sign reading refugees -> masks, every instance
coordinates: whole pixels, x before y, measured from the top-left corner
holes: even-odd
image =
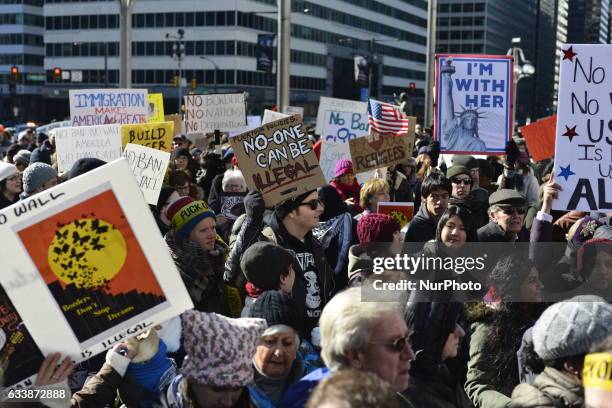
[[[458,55],[438,54],[436,58],[436,116],[435,120],[436,138],[439,142],[441,151],[447,153],[496,155],[504,154],[507,142],[512,134],[512,99],[511,95],[513,76],[513,67],[512,56],[476,55]]]
[[[553,202],[553,209],[564,211],[595,211],[608,212],[612,211],[612,75],[612,45],[591,45],[569,44],[561,47],[560,77],[558,99],[554,177],[556,182],[562,187],[558,199]]]
[[[414,203],[410,202],[378,202],[378,213],[385,214],[389,215],[392,218],[402,227],[408,224],[412,219],[414,215]]]
[[[190,297],[159,233],[156,224],[133,176],[127,160],[122,158],[28,198],[0,211],[0,255],[3,265],[0,281],[10,301],[43,355],[58,352],[78,362],[88,359],[128,338],[136,335],[193,307]]]
[[[147,203],[157,205],[165,174],[170,161],[170,153],[138,144],[128,143],[123,154],[129,164]]]
[[[230,142],[250,190],[260,190],[268,207],[305,192],[318,188],[326,183],[309,139],[303,128],[303,124],[299,116],[294,115],[267,124],[231,138]]]
[[[406,161],[411,155],[414,144],[414,133],[404,136],[399,136],[384,134],[380,134],[370,129],[371,135],[355,139],[348,141],[354,170],[356,174],[366,171],[397,164]]]
[[[73,126],[87,126],[111,124],[123,124],[146,123],[148,116],[148,110],[149,104],[146,89],[85,89],[83,90],[69,90],[69,96],[71,121]]]
[[[367,102],[363,102],[327,97],[320,97],[320,101],[317,114],[316,128],[315,132],[320,135],[323,134],[325,123],[325,113],[329,111],[340,112],[351,112],[357,114],[351,117],[351,121],[355,121],[356,124],[350,126],[353,127],[358,126],[357,123],[364,123],[368,124],[368,106]]]
[[[185,95],[185,126],[187,134],[199,133],[203,134],[216,131],[230,131],[241,127],[246,126],[246,112],[245,97],[244,93],[238,93],[234,94]]]
[[[125,146],[129,143],[141,145],[162,151],[170,153],[172,146],[172,141],[174,133],[174,122],[155,122],[157,123],[152,123],[132,125],[123,125],[121,128],[121,133],[122,145]]]
[[[147,122],[164,122],[164,118],[163,93],[156,93],[154,94],[148,94],[148,115]]]
[[[58,168],[59,172],[64,172],[69,171],[73,164],[80,158],[97,158],[106,162],[114,160],[121,156],[121,125],[117,124],[111,124],[109,125],[70,127],[59,128],[55,129],[55,138]]]

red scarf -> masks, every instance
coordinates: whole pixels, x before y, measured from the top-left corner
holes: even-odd
[[[254,299],[257,299],[263,292],[264,291],[258,288],[250,282],[245,283],[245,289],[248,296]]]
[[[360,194],[360,186],[355,179],[352,185],[347,185],[342,183],[337,180],[333,181],[329,184],[334,187],[344,201],[350,198],[353,198],[355,203],[354,212],[361,212],[361,208],[359,204]]]

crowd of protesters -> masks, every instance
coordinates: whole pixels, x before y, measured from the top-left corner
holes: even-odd
[[[552,160],[533,162],[519,133],[508,144],[505,155],[481,159],[459,154],[442,161],[438,144],[419,125],[412,158],[387,168],[360,186],[350,159],[338,160],[331,183],[267,208],[261,193],[250,190],[227,140],[201,151],[184,135],[175,136],[169,169],[157,204],[150,209],[195,308],[80,365],[59,354],[49,354],[38,371],[35,387],[69,390],[69,400],[44,401],[28,406],[115,407],[312,407],[494,408],[499,407],[612,407],[611,374],[603,386],[591,388],[584,359],[595,354],[612,366],[612,214],[552,211],[552,203],[561,189],[554,181]],[[448,292],[397,291],[377,300],[369,299],[373,277],[392,282],[411,277],[404,272],[386,268],[383,274],[374,273],[375,259],[403,253],[408,245],[417,250],[411,256],[464,256],[485,243],[500,244],[504,251],[484,270],[484,288],[465,302]],[[0,151],[0,209],[106,164],[98,159],[80,159],[67,174],[58,174],[54,138],[28,128],[16,135],[4,130]],[[414,218],[403,227],[391,216],[377,212],[379,201],[414,202]],[[0,385],[11,368],[2,356],[0,368]],[[433,279],[442,280],[449,272],[433,271]],[[543,302],[545,290],[555,295]]]

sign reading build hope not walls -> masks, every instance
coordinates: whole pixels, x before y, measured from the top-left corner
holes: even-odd
[[[247,125],[246,120],[245,95],[242,92],[235,94],[185,95],[185,128],[187,134],[202,133],[210,133],[216,130],[223,131],[229,131],[237,129]]]
[[[295,115],[286,118],[280,119],[231,138],[230,141],[248,185],[249,189],[260,190],[268,207],[305,192],[318,188],[326,183],[311,144],[303,128],[303,124],[299,116]]]
[[[143,123],[147,122],[149,104],[146,89],[91,89],[87,90],[70,90],[69,95],[71,122],[73,126],[87,126],[111,124],[126,124]]]
[[[559,85],[554,177],[556,182],[563,188],[558,197],[553,203],[553,208],[557,210],[597,211],[608,212],[612,210],[612,59],[612,45],[568,45],[561,46],[560,81]]]

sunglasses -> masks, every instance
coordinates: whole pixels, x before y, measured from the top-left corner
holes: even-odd
[[[311,210],[315,210],[317,209],[319,205],[324,206],[323,202],[319,199],[318,198],[305,202],[301,203],[297,206],[303,206],[305,205],[310,206]]]
[[[468,186],[466,185],[471,185],[472,183],[471,179],[464,179],[454,178],[450,180],[452,181],[451,182],[455,184],[462,184]]]
[[[375,344],[381,344],[385,346],[388,350],[396,353],[400,353],[404,350],[407,345],[413,345],[409,335],[405,335],[407,336],[400,337],[395,340],[391,343],[383,342],[369,342]]]
[[[502,210],[505,215],[511,215],[515,214],[522,215],[526,213],[526,209],[521,207],[517,208],[515,207],[513,208],[503,208]]]

